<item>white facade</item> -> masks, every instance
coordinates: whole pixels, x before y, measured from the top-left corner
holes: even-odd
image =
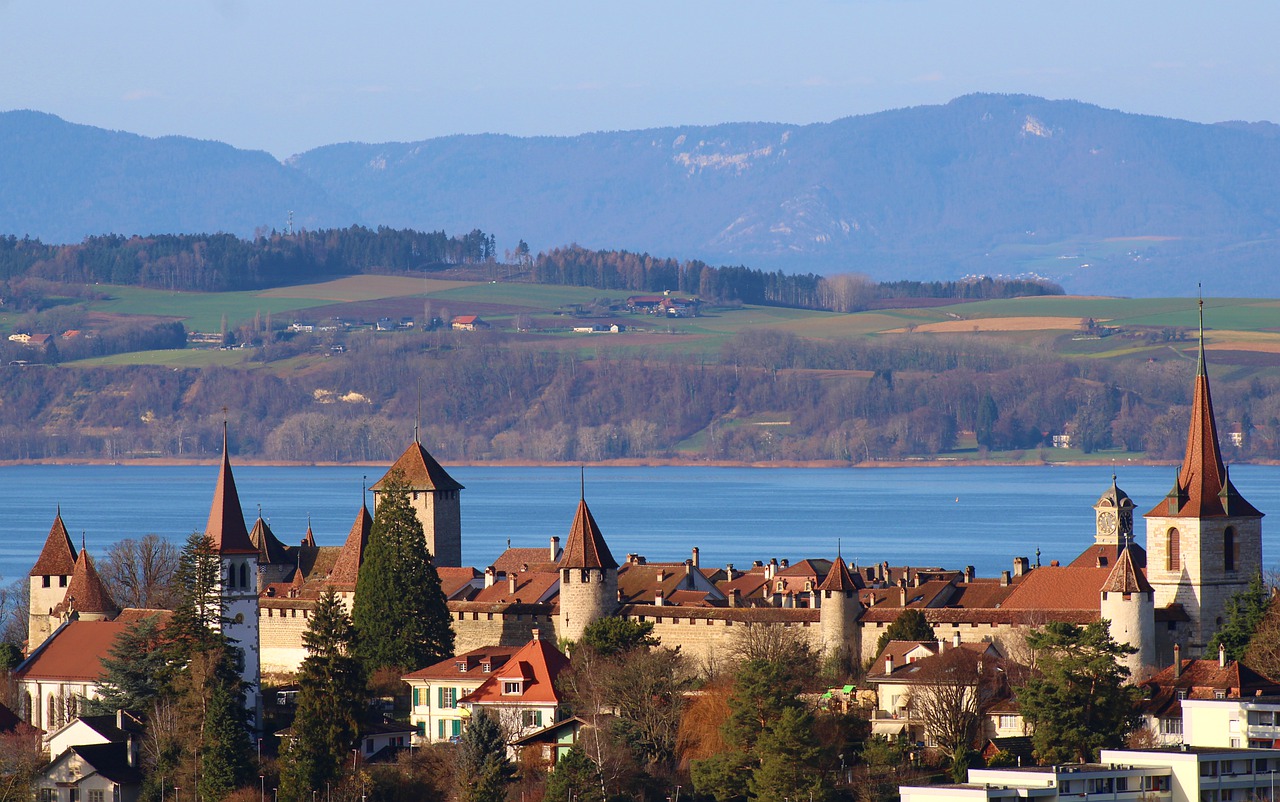
[[[1249,699],[1182,700],[1183,736],[1186,743],[1199,747],[1256,748],[1272,748],[1280,739],[1280,697],[1257,697]]]
[[[250,724],[255,731],[262,728],[262,710],[260,680],[259,596],[257,588],[258,562],[256,554],[229,554],[222,556],[221,593],[224,603],[222,633],[233,641],[243,657],[242,679],[246,683],[245,706],[251,718]]]
[[[458,700],[475,690],[483,680],[461,676],[456,679],[407,680],[412,692],[410,721],[415,731],[414,744],[421,744],[446,742],[462,733],[464,720],[470,716],[470,711],[458,706]]]

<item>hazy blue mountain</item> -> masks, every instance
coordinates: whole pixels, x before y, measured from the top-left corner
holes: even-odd
[[[357,219],[354,210],[332,200],[310,180],[285,167],[266,152],[240,150],[221,143],[174,136],[153,138],[69,123],[51,115],[29,111],[0,112],[0,233],[35,236],[47,242],[75,242],[88,235],[109,233],[132,234],[209,232],[223,231],[250,237],[258,227],[284,229],[290,210],[295,210],[295,225],[347,225]]]
[[[570,243],[761,267],[922,278],[1033,272],[1058,280],[1071,291],[1150,295],[1189,293],[1199,279],[1215,294],[1280,294],[1280,127],[1267,123],[1203,124],[1117,112],[1078,102],[1003,95],[970,95],[943,105],[896,110],[811,125],[750,123],[597,133],[571,137],[452,136],[413,143],[335,144],[294,156],[282,166],[266,155],[188,139],[151,139],[85,128],[27,112],[0,116],[0,230],[66,239],[103,231],[187,231],[217,229],[247,233],[260,224],[280,226],[289,208],[305,226],[359,223],[457,232],[478,228],[497,235],[500,252],[523,238],[535,249]]]

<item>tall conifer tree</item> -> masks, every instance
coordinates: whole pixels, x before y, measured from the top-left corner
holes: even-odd
[[[454,638],[447,607],[433,557],[426,547],[423,529],[409,501],[409,488],[403,476],[394,472],[385,481],[375,514],[366,555],[360,570],[352,616],[356,631],[356,652],[370,673],[382,668],[415,670],[452,654]]]
[[[329,587],[319,599],[303,641],[309,655],[302,662],[298,676],[299,690],[296,715],[288,748],[283,757],[280,789],[281,797],[287,800],[309,800],[311,791],[339,778],[343,764],[358,736],[359,717],[368,700],[363,669],[352,648],[354,635],[352,624],[335,592]]]

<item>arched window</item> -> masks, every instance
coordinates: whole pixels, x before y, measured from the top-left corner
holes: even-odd
[[[1166,570],[1180,570],[1181,566],[1180,553],[1180,534],[1176,528],[1170,528],[1166,534]]]
[[[248,568],[247,563],[242,563],[240,567],[240,588],[249,588],[248,579]]]
[[[1224,530],[1223,545],[1223,566],[1225,571],[1230,572],[1234,572],[1236,563],[1236,551],[1237,547],[1236,538],[1236,532],[1234,528],[1229,526]]]
[[[226,583],[228,588],[235,588],[235,566],[228,563]]]

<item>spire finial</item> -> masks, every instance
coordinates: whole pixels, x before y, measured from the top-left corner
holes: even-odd
[[[838,559],[842,559],[842,539],[838,537],[837,542],[837,551]]]
[[[417,381],[417,402],[414,429],[414,442],[420,445],[420,430],[421,408],[421,378],[419,377]]]
[[[362,506],[367,508],[367,475],[362,475]]]
[[[86,535],[85,530],[82,530],[82,554],[85,550],[86,546]]]
[[[1197,371],[1197,375],[1205,375],[1204,318],[1204,305],[1202,289],[1202,285],[1198,282],[1199,337],[1199,347]]]
[[[262,517],[262,507],[261,502],[257,503],[258,518],[261,519]]]
[[[580,465],[580,500],[585,501],[585,466]]]

